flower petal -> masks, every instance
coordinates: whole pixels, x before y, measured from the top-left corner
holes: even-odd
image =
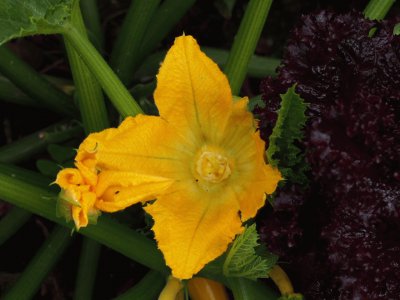
[[[92,192],[84,192],[82,194],[80,202],[81,202],[81,206],[80,207],[76,206],[72,206],[72,215],[75,225],[78,231],[81,227],[85,227],[88,225],[89,221],[88,217],[89,211],[90,210],[92,209],[94,204],[96,200],[96,195]]]
[[[110,171],[104,171],[99,174],[98,184],[96,188],[96,193],[99,200],[97,201],[95,207],[103,211],[110,212],[118,211],[139,202],[152,200],[156,198],[160,193],[165,192],[174,181],[170,179],[157,176],[142,175],[132,172]]]
[[[90,134],[80,146],[78,152],[76,159],[77,163],[81,163],[87,165],[88,160],[90,165],[98,171],[107,170],[136,172],[138,174],[151,175],[172,178],[179,175],[179,165],[183,165],[183,158],[190,152],[182,143],[170,127],[167,122],[158,117],[152,116],[137,115],[139,116],[126,118],[121,125],[117,128],[108,129],[98,133]],[[95,161],[94,166],[91,161]]]
[[[259,132],[257,132],[252,134],[253,146],[252,150],[256,153],[248,152],[242,156],[243,160],[240,167],[242,175],[248,178],[246,182],[242,182],[242,184],[235,184],[231,186],[237,196],[240,207],[242,221],[245,221],[255,216],[258,210],[265,204],[266,194],[272,194],[275,190],[279,182],[282,178],[279,170],[264,162],[265,143],[260,137]],[[246,158],[244,155],[250,155]]]
[[[182,36],[175,39],[175,42],[168,52],[157,76],[157,87],[154,94],[155,101],[161,117],[165,119],[176,128],[190,128],[192,133],[191,140],[195,141],[202,140],[214,142],[222,135],[232,108],[232,96],[229,84],[227,78],[220,70],[218,66],[201,51],[195,39],[190,36]]]
[[[146,206],[145,209],[154,219],[155,223],[153,229],[159,247],[163,253],[167,264],[172,270],[172,275],[177,278],[182,279],[189,279],[204,267],[204,265],[221,255],[236,235],[242,231],[241,221],[238,214],[238,206],[236,201],[226,201],[235,195],[229,195],[225,196],[221,195],[214,198],[204,192],[200,193],[188,190],[187,186],[181,184],[180,189],[173,193],[161,196],[158,199],[154,204]]]

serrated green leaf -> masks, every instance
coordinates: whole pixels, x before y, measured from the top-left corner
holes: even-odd
[[[65,25],[68,23],[70,17],[72,4],[76,0],[0,0],[0,45],[14,38],[37,34],[43,34],[60,33]]]
[[[305,110],[306,112],[306,105],[304,101],[295,91],[295,86],[291,86],[286,93],[281,95],[281,106],[278,112],[278,118],[272,133],[269,139],[269,146],[266,153],[268,161],[271,165],[278,167],[285,179],[296,183],[303,184],[307,182],[307,178],[305,174],[308,168],[304,160],[304,156],[301,152],[301,150],[294,144],[303,138],[303,134],[302,130],[306,121]]]
[[[55,144],[50,144],[47,146],[47,150],[53,160],[60,164],[61,164],[74,158],[76,154],[76,151],[71,147],[62,146]]]
[[[223,266],[223,272],[226,277],[236,277],[247,278],[252,280],[256,280],[259,278],[267,278],[269,271],[275,264],[277,260],[277,256],[266,252],[264,257],[257,254],[256,250],[259,246],[258,240],[259,238],[255,224],[245,228],[243,233],[236,238],[226,256]]]

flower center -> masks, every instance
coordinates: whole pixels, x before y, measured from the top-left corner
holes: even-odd
[[[218,183],[228,178],[231,173],[231,169],[227,158],[219,153],[209,151],[205,151],[201,153],[201,154],[196,163],[196,170],[200,177],[207,182]]]

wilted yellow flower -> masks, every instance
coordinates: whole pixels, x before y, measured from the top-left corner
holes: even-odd
[[[145,209],[154,219],[153,229],[157,242],[174,277],[181,279],[189,279],[206,264],[223,253],[236,235],[242,232],[242,222],[254,217],[257,211],[265,202],[265,194],[270,194],[274,191],[281,176],[278,170],[274,169],[264,161],[264,144],[255,128],[253,116],[247,110],[247,97],[233,102],[231,91],[226,77],[212,61],[204,54],[191,36],[178,37],[168,52],[157,77],[157,86],[154,96],[160,116],[143,116],[129,117],[118,127],[89,135],[79,148],[76,160],[78,171],[91,174],[84,177],[91,177],[90,190],[96,194],[93,209],[109,212],[121,210],[133,204],[156,199],[154,203],[146,205]],[[68,190],[68,186],[62,184],[64,176],[71,171],[64,169],[57,180],[61,187]],[[82,226],[87,226],[83,219],[74,221]]]

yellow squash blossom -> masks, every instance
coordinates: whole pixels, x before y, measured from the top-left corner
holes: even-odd
[[[157,242],[174,277],[181,279],[191,278],[206,264],[222,254],[236,235],[243,231],[242,223],[255,215],[257,210],[265,204],[265,194],[270,194],[274,191],[281,176],[278,170],[274,169],[264,161],[264,143],[256,130],[253,116],[247,110],[247,97],[234,102],[227,78],[211,60],[204,54],[191,36],[177,37],[174,44],[168,52],[157,77],[157,86],[154,96],[160,117],[140,115],[126,118],[118,128],[113,128],[89,135],[79,148],[76,158],[76,169],[83,179],[79,187],[74,180],[70,168],[59,172],[56,182],[80,203],[73,217],[77,227],[88,225],[85,214],[90,210],[113,212],[123,209],[133,204],[156,199],[154,203],[146,205],[145,209],[154,219],[153,229]],[[76,192],[83,184],[86,192]]]

